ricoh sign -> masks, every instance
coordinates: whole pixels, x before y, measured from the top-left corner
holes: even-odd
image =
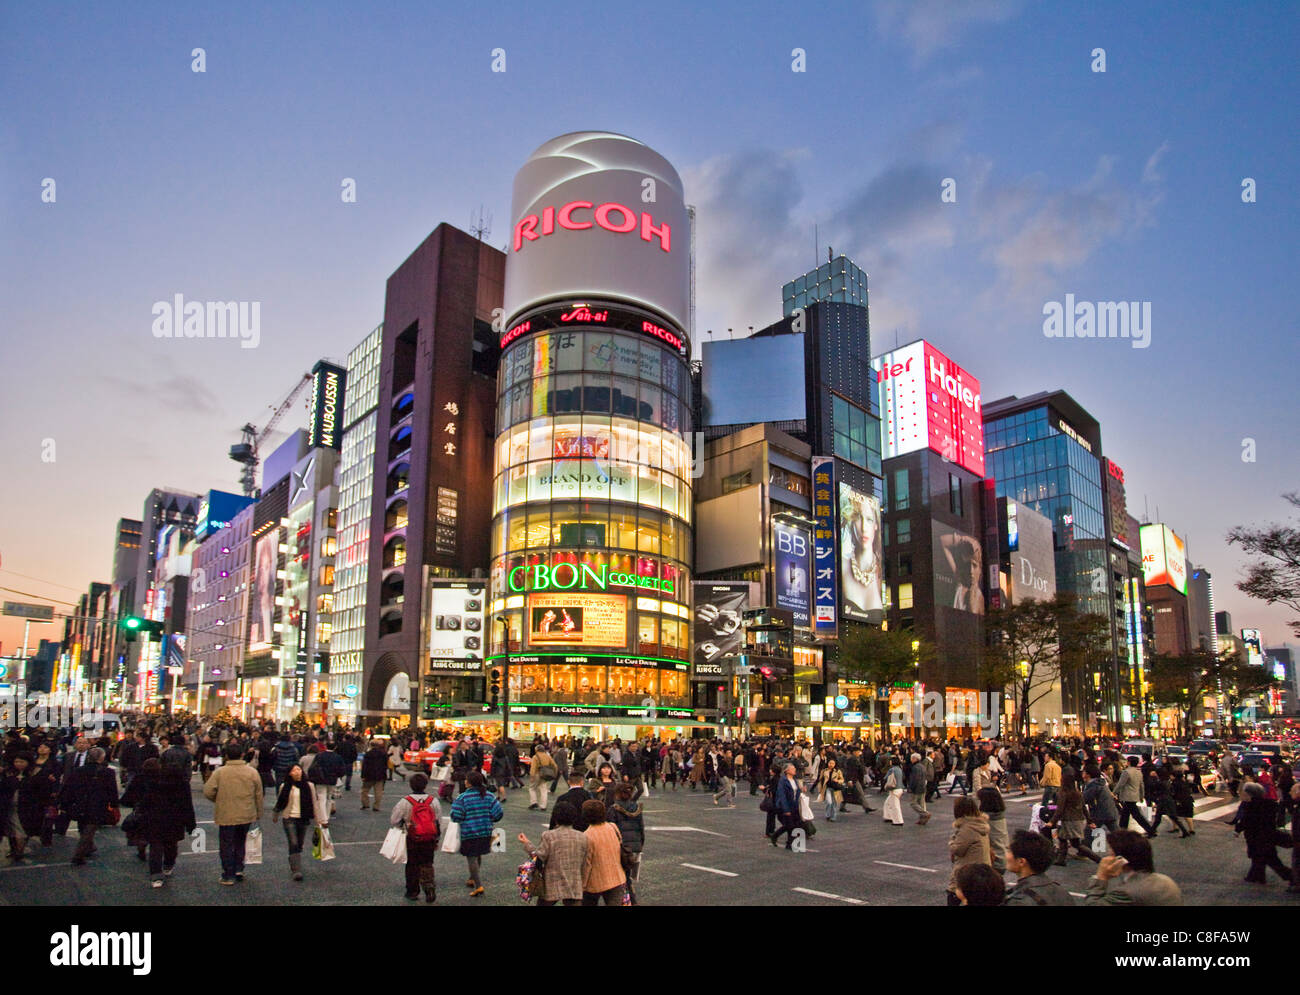
[[[550,140],[538,148],[515,175],[512,206],[512,238],[507,259],[504,294],[506,328],[531,307],[548,302],[594,298],[624,301],[650,308],[681,329],[686,327],[689,313],[690,259],[689,219],[678,174],[662,156],[632,138],[607,132],[575,132]]]

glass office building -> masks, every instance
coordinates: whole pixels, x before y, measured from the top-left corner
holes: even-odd
[[[807,308],[809,304],[820,301],[857,304],[864,307],[868,306],[868,274],[843,254],[798,277],[782,286],[783,315],[789,316],[797,308]]]
[[[1105,503],[1102,487],[1100,424],[1065,392],[1057,391],[1024,398],[1010,397],[984,404],[986,475],[995,480],[996,496],[1012,498],[1049,518],[1053,527],[1058,591],[1075,594],[1081,610],[1115,619],[1115,593],[1111,583]],[[1064,718],[1076,718],[1083,727],[1098,720],[1114,729],[1121,720],[1121,682],[1114,658],[1109,665],[1063,689]]]

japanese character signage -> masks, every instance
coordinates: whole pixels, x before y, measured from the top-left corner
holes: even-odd
[[[811,461],[814,528],[813,543],[814,562],[813,577],[814,630],[817,636],[834,638],[837,634],[837,602],[838,596],[836,538],[837,534],[834,460],[830,457],[814,457]]]

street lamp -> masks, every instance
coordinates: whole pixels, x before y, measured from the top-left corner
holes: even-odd
[[[502,709],[502,739],[508,738],[509,734],[510,685],[509,680],[509,617],[503,614],[497,616],[496,620],[503,626],[503,653],[501,699]]]

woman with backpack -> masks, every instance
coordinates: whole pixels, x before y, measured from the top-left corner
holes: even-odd
[[[481,770],[474,770],[468,776],[466,789],[453,803],[450,819],[460,825],[461,842],[460,853],[467,858],[469,877],[466,883],[471,889],[471,897],[480,897],[485,894],[480,874],[482,856],[489,852],[491,843],[492,825],[503,818],[504,813],[500,802],[486,791],[484,776]]]
[[[547,749],[545,743],[540,743],[537,747],[530,764],[529,777],[529,792],[530,802],[529,809],[545,811],[551,783],[557,776],[558,770],[554,761]]]
[[[411,774],[409,781],[411,791],[396,803],[390,818],[390,825],[406,830],[405,898],[416,902],[423,888],[427,904],[436,901],[436,889],[434,863],[440,837],[441,808],[437,799],[426,791],[430,778],[422,772]],[[483,774],[477,773],[481,786]],[[499,803],[492,799],[493,804],[500,810]]]
[[[621,838],[621,858],[627,879],[627,888],[633,905],[638,904],[635,888],[638,878],[645,836],[644,806],[633,798],[634,790],[632,785],[625,783],[616,788],[614,805],[608,809],[608,819],[618,828]]]

